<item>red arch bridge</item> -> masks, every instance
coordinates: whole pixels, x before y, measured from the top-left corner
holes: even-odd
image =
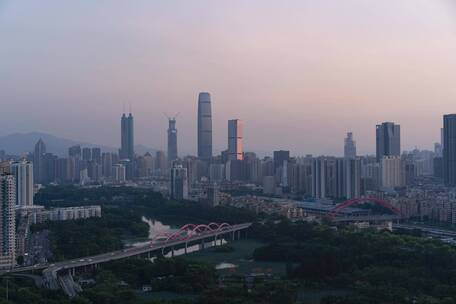
[[[196,238],[203,238],[201,243],[203,250],[205,245],[204,239],[213,238],[214,245],[217,245],[217,241],[219,241],[221,246],[223,243],[223,239],[228,237],[229,239],[236,240],[236,233],[238,234],[238,238],[240,238],[240,230],[232,229],[235,227],[227,223],[215,223],[214,222],[207,224],[186,224],[176,231],[170,232],[162,232],[154,237],[151,242],[153,244],[164,244],[178,242],[182,242],[186,254],[187,252],[188,244]],[[166,247],[162,247],[162,254],[165,254]],[[171,255],[174,256],[174,249],[171,247]]]
[[[365,197],[363,198],[356,198],[345,201],[337,205],[332,209],[328,212],[328,218],[335,222],[339,222],[362,221],[376,221],[395,220],[401,218],[401,214],[400,210],[387,201],[373,197]],[[344,213],[342,211],[349,207],[358,205],[370,202],[382,207],[390,211],[390,214],[383,214],[361,215],[347,215]]]

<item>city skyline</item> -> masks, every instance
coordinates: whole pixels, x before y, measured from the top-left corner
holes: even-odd
[[[346,1],[342,4],[328,2],[290,1],[287,7],[270,1],[246,3],[237,2],[214,5],[208,1],[198,1],[178,7],[175,1],[138,2],[137,6],[125,6],[115,1],[109,4],[109,18],[103,18],[104,4],[85,1],[63,5],[47,0],[31,6],[17,1],[4,1],[0,6],[0,34],[8,41],[0,51],[0,62],[3,72],[0,76],[0,86],[8,115],[2,123],[1,135],[17,132],[41,131],[64,137],[111,146],[118,146],[116,118],[125,103],[131,104],[136,122],[136,142],[159,149],[166,149],[166,122],[161,112],[182,112],[179,121],[182,153],[196,155],[195,97],[200,90],[212,93],[214,154],[225,149],[226,120],[237,116],[248,124],[244,134],[246,151],[265,152],[286,147],[297,154],[327,154],[342,155],[341,140],[348,131],[355,134],[359,154],[374,153],[376,140],[371,135],[375,124],[384,121],[394,121],[402,126],[404,151],[416,147],[431,149],[438,140],[442,114],[455,112],[452,104],[456,97],[451,81],[456,77],[454,4],[449,1],[417,1],[403,0],[389,3]],[[273,140],[261,136],[266,129]],[[61,109],[58,116],[50,108]],[[19,119],[24,123],[20,127],[15,122]],[[191,19],[196,14],[199,21]]]
[[[234,0],[36,1],[0,0],[0,94],[2,118],[0,122],[0,303],[16,304],[61,303],[124,303],[128,304],[229,303],[293,304],[304,303],[456,303],[456,201],[456,0]]]
[[[82,146],[87,145],[95,147],[106,152],[117,151],[123,155],[122,142],[127,142],[127,138],[132,138],[136,131],[133,133],[132,126],[128,133],[124,126],[133,124],[133,113],[128,113],[128,118],[126,113],[122,113],[121,121],[118,132],[122,135],[117,139],[118,144],[115,143],[111,146],[98,142],[79,142],[77,139],[60,137],[56,134],[44,133],[38,131],[19,133],[21,132],[6,134],[7,136],[33,134],[34,132],[48,136],[54,137],[58,140],[72,141],[77,145]],[[162,130],[166,137],[166,141],[162,146],[158,147],[151,144],[133,143],[131,139],[128,145],[131,154],[139,156],[147,152],[135,153],[135,147],[140,147],[142,151],[162,151],[167,153],[169,149],[169,135],[171,125],[175,126],[177,119],[174,117],[168,117],[168,125]],[[347,136],[356,136],[352,130],[343,134],[343,137],[334,139],[334,142],[339,144],[339,150],[333,153],[311,153],[315,146],[311,146],[309,150],[301,151],[293,151],[287,146],[279,147],[289,149],[294,156],[303,156],[307,155],[322,156],[334,156],[341,157],[345,155],[347,142]],[[399,155],[403,152],[411,152],[416,149],[420,150],[435,151],[436,145],[440,146],[442,143],[443,135],[439,133],[439,138],[430,146],[423,147],[416,145],[409,148],[402,149],[402,138],[398,139],[400,146]],[[370,140],[374,139],[374,144],[373,148],[365,153],[361,152],[356,155],[363,156],[376,156],[378,147],[378,124],[375,124]],[[251,150],[243,148],[243,151],[256,153],[260,156],[272,156],[274,148],[268,151]],[[179,157],[190,156],[198,156],[198,151],[191,151],[183,149],[180,153]],[[218,155],[225,151],[228,151],[227,142],[223,146],[213,152],[213,156]],[[176,145],[182,140],[181,136],[177,137],[177,133],[173,135]],[[392,122],[379,122],[380,125],[387,124],[394,124],[400,127],[400,123]],[[442,113],[441,118],[448,115],[456,115],[453,113]],[[23,150],[20,154],[25,157],[26,152],[31,152]],[[8,153],[8,147],[3,147],[3,150]],[[355,146],[354,148],[356,153],[357,142],[354,141]],[[227,127],[225,132],[229,132],[229,127]],[[443,132],[443,127],[437,131]],[[39,137],[38,141],[42,142],[42,138]],[[244,142],[242,146],[247,146]],[[229,118],[228,123],[232,120]],[[175,128],[173,132],[177,132]],[[127,136],[123,134],[129,133]],[[54,153],[56,151],[48,151]],[[196,143],[196,147],[199,145]]]

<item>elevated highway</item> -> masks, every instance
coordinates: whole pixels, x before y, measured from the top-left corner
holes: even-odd
[[[401,219],[401,217],[396,215],[368,215],[364,216],[349,216],[337,217],[331,218],[332,222],[340,223],[347,222],[367,222],[374,223],[392,221],[396,221]]]
[[[29,267],[22,267],[3,272],[2,274],[11,273],[16,273],[33,272],[42,270],[44,286],[50,289],[57,289],[62,288],[67,295],[72,297],[82,290],[73,280],[73,275],[79,270],[84,270],[90,267],[97,267],[101,264],[132,257],[142,256],[149,258],[162,254],[168,249],[174,257],[174,249],[183,247],[186,254],[189,244],[194,244],[201,242],[203,250],[205,241],[210,240],[214,240],[216,246],[219,239],[221,245],[223,240],[234,240],[241,237],[240,233],[250,227],[253,223],[246,223],[233,225],[211,223],[208,225],[201,225],[187,224],[177,231],[172,233],[164,233],[159,235],[148,244],[136,247],[132,247],[121,250],[59,262],[51,264],[37,265]]]

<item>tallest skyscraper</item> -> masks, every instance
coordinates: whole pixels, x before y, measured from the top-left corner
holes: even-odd
[[[134,160],[134,128],[133,117],[130,112],[128,116],[124,113],[121,118],[121,147],[119,155],[121,159],[125,159]]]
[[[211,97],[209,93],[205,92],[200,92],[198,99],[198,158],[205,160],[210,160],[212,156],[212,126],[211,103]]]

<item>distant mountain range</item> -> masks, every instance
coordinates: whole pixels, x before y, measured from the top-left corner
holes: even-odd
[[[44,141],[47,151],[60,156],[64,156],[68,155],[68,148],[75,145],[79,145],[82,147],[100,147],[103,152],[117,152],[118,148],[93,144],[59,137],[50,134],[39,132],[32,132],[28,133],[15,133],[4,136],[0,136],[0,150],[5,150],[7,154],[16,155],[24,155],[30,152],[33,152],[35,144],[40,138]],[[135,151],[139,156],[144,154],[147,152],[154,153],[158,150],[142,145],[135,145]]]

